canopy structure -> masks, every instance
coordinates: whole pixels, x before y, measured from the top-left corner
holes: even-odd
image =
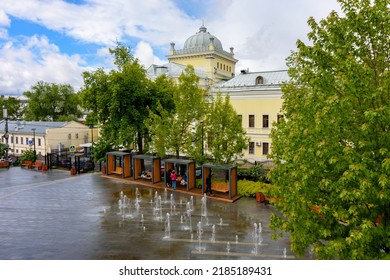
[[[195,188],[196,186],[196,165],[195,161],[191,160],[174,158],[164,159],[165,165],[165,171],[171,170],[175,170],[178,172],[179,178],[186,174],[187,178],[186,189],[188,191]],[[165,184],[168,182],[166,176],[165,177]],[[180,182],[179,185],[177,186],[180,186]]]
[[[222,170],[226,171],[228,175],[227,177],[227,181],[226,183],[216,182],[212,179],[212,184],[211,188],[213,191],[217,191],[228,192],[228,195],[229,199],[232,199],[238,195],[237,188],[237,166],[229,166],[219,165],[208,163],[206,163],[202,165],[202,193],[204,193],[206,189],[206,181],[207,177],[212,171],[212,169]]]
[[[106,160],[107,164],[106,171],[106,175],[116,174],[122,176],[122,178],[126,178],[131,176],[132,174],[132,157],[133,155],[131,153],[118,151],[114,151],[112,152],[107,152],[106,155]]]
[[[141,154],[143,155],[133,155],[133,165],[134,169],[133,176],[134,180],[141,179],[146,179],[151,180],[152,184],[157,183],[161,181],[161,158],[156,156]],[[147,166],[150,165],[150,168],[146,168],[146,170],[141,170],[146,166]]]

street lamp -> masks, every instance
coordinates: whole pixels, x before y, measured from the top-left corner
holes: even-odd
[[[36,160],[36,149],[35,138],[35,134],[36,128],[32,128],[33,134],[33,138],[34,152],[34,163]]]
[[[8,143],[8,114],[7,109],[3,107],[3,116],[5,120],[5,133],[4,135],[6,147],[5,154],[5,158],[7,162],[8,160],[8,148],[9,150]]]
[[[90,155],[92,163],[92,168],[95,169],[94,161],[93,150],[93,142],[94,144],[93,131],[94,125],[90,125],[91,131],[91,140]]]
[[[201,128],[202,136],[201,134],[202,138],[201,137],[202,144],[202,159],[204,155],[204,128],[203,121],[199,123],[201,123]]]

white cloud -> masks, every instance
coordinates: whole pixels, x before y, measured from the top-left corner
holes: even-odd
[[[39,81],[58,83],[68,83],[74,86],[76,91],[82,83],[81,73],[85,67],[83,66],[84,62],[79,55],[73,55],[71,56],[60,53],[58,47],[50,43],[46,37],[33,36],[19,42],[8,42],[0,48],[0,63],[2,66],[0,69],[0,88],[2,94],[21,94]]]
[[[165,63],[168,61],[164,61],[159,58],[155,55],[154,56],[153,50],[149,43],[143,42],[145,41],[140,41],[137,45],[134,51],[134,56],[139,59],[140,63],[146,67],[147,69],[150,65],[155,64],[160,65]]]
[[[308,31],[307,20],[311,15],[318,19],[325,17],[334,9],[340,10],[336,0],[317,1],[309,0],[218,0],[196,1],[197,5],[204,5],[206,13],[199,19],[179,9],[176,5],[177,0],[160,1],[156,0],[141,1],[137,0],[85,0],[81,6],[62,1],[42,0],[0,0],[0,39],[6,39],[7,44],[0,45],[0,61],[6,65],[9,71],[0,68],[0,90],[24,90],[35,82],[33,76],[46,81],[71,82],[79,86],[81,78],[80,74],[86,67],[81,56],[63,54],[50,40],[39,35],[32,37],[22,44],[19,38],[8,38],[7,28],[11,25],[10,19],[15,18],[33,22],[55,31],[67,38],[73,38],[76,42],[98,44],[100,49],[82,55],[85,60],[92,61],[99,67],[112,68],[112,57],[108,53],[108,47],[114,47],[117,41],[133,46],[134,54],[146,68],[152,63],[159,64],[164,63],[165,57],[169,50],[170,42],[176,42],[176,49],[182,48],[186,39],[197,32],[204,18],[208,31],[220,39],[225,50],[229,51],[229,47],[234,47],[235,58],[239,60],[235,71],[248,68],[252,71],[274,70],[285,69],[285,59],[295,47],[295,43],[298,38],[304,40]],[[10,51],[6,53],[6,45],[10,47]],[[22,56],[13,55],[12,51]],[[96,65],[89,65],[92,70]]]
[[[8,33],[6,28],[3,27],[8,27],[10,24],[10,20],[4,11],[0,9],[0,39],[6,39],[8,37]]]

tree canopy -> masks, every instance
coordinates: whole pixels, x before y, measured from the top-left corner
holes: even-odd
[[[282,107],[287,120],[279,123],[272,132],[273,149],[271,155],[277,166],[271,173],[271,180],[277,187],[273,194],[280,200],[276,204],[284,216],[272,216],[271,226],[275,229],[290,233],[293,251],[302,255],[307,248],[312,248],[317,258],[326,259],[338,258],[345,259],[376,259],[389,258],[390,246],[390,59],[390,9],[388,0],[339,0],[344,16],[331,12],[327,18],[317,22],[311,17],[308,22],[312,30],[308,35],[310,43],[297,42],[297,48],[287,60],[291,81],[283,86],[284,103]]]
[[[193,66],[188,66],[179,78],[179,84],[175,87],[173,82],[167,87],[172,95],[172,107],[168,107],[160,105],[156,112],[150,112],[150,119],[146,122],[152,137],[152,142],[153,148],[159,155],[172,154],[178,157],[182,153],[191,155],[194,145],[196,145],[195,132],[199,127],[204,115],[206,107],[205,92],[198,84],[200,78],[196,75]]]
[[[32,86],[31,90],[23,93],[24,95],[28,97],[28,101],[27,106],[24,111],[24,120],[47,121],[66,121],[75,120],[82,115],[80,108],[80,100],[78,95],[74,91],[73,87],[68,84],[57,84],[40,81],[35,85]]]
[[[3,108],[7,110],[7,114],[9,119],[14,120],[19,119],[23,116],[23,111],[20,100],[17,99],[13,97],[9,97],[5,98],[2,96],[0,96],[0,110],[1,110],[0,114],[0,118],[4,118],[3,113]]]
[[[230,96],[222,97],[221,93],[218,93],[215,98],[211,98],[207,116],[206,114],[205,128],[207,139],[207,149],[211,156],[217,163],[224,164],[230,164],[239,157],[242,156],[242,151],[248,147],[249,138],[245,136],[246,132],[242,126],[242,121],[233,107],[230,102]]]
[[[168,108],[172,102],[172,95],[170,95],[169,90],[164,90],[166,83],[160,79],[158,83],[154,83],[147,78],[145,68],[132,56],[130,48],[118,43],[116,48],[110,49],[110,53],[113,55],[116,68],[107,73],[102,69],[98,69],[93,72],[83,72],[84,86],[80,92],[83,101],[83,105],[89,112],[87,119],[89,124],[99,124],[101,128],[101,136],[98,140],[102,142],[97,145],[95,152],[102,155],[108,147],[136,148],[141,153],[145,153],[144,144],[148,144],[149,136],[148,130],[144,123],[149,116],[149,110],[156,110],[159,104]]]
[[[179,78],[179,84],[164,87],[173,94],[173,108],[167,108],[159,106],[157,112],[150,112],[150,118],[145,121],[151,134],[151,140],[152,148],[158,155],[163,156],[167,154],[174,154],[177,158],[181,155],[186,155],[201,163],[208,158],[220,164],[230,164],[242,154],[242,150],[246,148],[248,141],[241,123],[241,119],[231,105],[229,96],[224,97],[219,93],[214,97],[206,98],[206,91],[199,86],[199,77],[196,76],[193,66],[189,65]]]

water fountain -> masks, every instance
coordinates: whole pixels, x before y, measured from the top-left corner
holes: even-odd
[[[121,192],[119,201],[120,213],[123,219],[122,220],[121,228],[125,228],[126,221],[136,220],[140,230],[156,237],[159,228],[164,227],[164,234],[158,238],[166,242],[180,242],[180,248],[188,248],[195,242],[195,247],[190,251],[192,255],[201,255],[211,257],[216,256],[221,257],[227,255],[231,258],[272,258],[270,259],[292,258],[286,254],[288,250],[284,249],[282,254],[272,253],[264,253],[263,248],[267,248],[268,244],[263,244],[263,224],[253,219],[251,226],[251,231],[239,241],[239,235],[235,233],[235,224],[231,214],[227,215],[226,207],[221,207],[221,211],[216,214],[212,212],[216,202],[212,201],[210,203],[205,195],[201,196],[196,205],[194,198],[191,195],[185,203],[181,198],[181,194],[175,193],[171,193],[167,200],[163,200],[157,191],[154,194],[150,192],[153,199],[144,203],[139,191],[136,189],[135,196],[131,201]],[[218,225],[227,229],[221,231],[221,235],[216,238]],[[193,218],[199,218],[196,224],[196,229],[193,233],[192,224]],[[135,208],[130,215],[130,205]],[[164,220],[162,211],[167,212]],[[178,204],[175,203],[175,198],[180,199]],[[175,236],[173,239],[171,234],[174,229]],[[166,190],[164,189],[163,195],[165,196]],[[139,217],[139,219],[132,219],[135,217]],[[162,222],[158,225],[156,221]],[[260,245],[262,249],[260,252]]]
[[[202,202],[201,205],[201,219],[203,223],[203,224],[208,225],[207,207],[207,198],[206,194],[204,194],[201,201]]]
[[[170,199],[170,208],[171,216],[174,212],[175,208],[175,203],[174,199],[173,194],[171,194]]]
[[[169,239],[170,238],[171,230],[170,218],[170,214],[168,213],[166,214],[165,229],[165,234],[164,238],[167,239]]]
[[[211,242],[215,242],[215,235],[216,231],[215,226],[214,224],[212,227],[212,235],[210,239]]]
[[[231,246],[230,247],[230,243],[228,240],[227,244],[226,249],[227,254],[230,254]]]
[[[192,221],[191,217],[192,215],[191,202],[187,202],[186,211],[186,218],[188,222],[188,229],[191,233],[192,229]]]
[[[256,223],[253,224],[253,229],[252,233],[253,239],[254,247],[252,251],[253,254],[256,255],[258,254],[258,247],[259,243],[258,242],[258,227]]]
[[[141,196],[140,192],[138,188],[136,188],[136,201],[140,202],[141,200]]]
[[[258,233],[258,244],[261,245],[263,241],[262,232],[262,225],[260,222],[258,225],[259,232]]]
[[[203,230],[202,223],[200,220],[197,225],[197,229],[198,245],[197,250],[200,251],[206,250],[205,249],[203,246],[202,248],[202,240]]]

